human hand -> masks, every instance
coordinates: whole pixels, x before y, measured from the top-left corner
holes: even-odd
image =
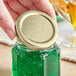
[[[16,35],[15,30],[15,22],[20,15],[21,14],[24,12],[28,11],[29,10],[40,10],[47,13],[48,14],[55,19],[55,13],[53,9],[51,4],[50,4],[49,0],[0,0],[0,25],[2,28],[7,34],[9,38],[13,40],[14,39]]]

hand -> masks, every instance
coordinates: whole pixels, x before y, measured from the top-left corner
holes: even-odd
[[[36,10],[34,9],[39,10],[40,10],[45,12],[55,19],[55,13],[53,9],[51,4],[50,4],[49,0],[0,0],[0,25],[5,32],[6,32],[10,39],[14,39],[16,35],[15,30],[15,22],[20,15],[21,14],[26,11],[31,10]]]

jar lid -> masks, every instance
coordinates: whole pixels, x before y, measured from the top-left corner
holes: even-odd
[[[17,36],[20,41],[21,42],[25,45],[31,49],[38,50],[40,50],[48,48],[55,43],[56,40],[58,35],[58,29],[56,21],[47,14],[43,12],[34,10],[30,11],[28,11],[22,14],[18,19],[16,23],[16,30]]]

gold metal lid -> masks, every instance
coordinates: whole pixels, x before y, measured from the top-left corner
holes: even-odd
[[[25,45],[30,48],[35,50],[39,50],[48,48],[55,43],[56,40],[58,35],[58,29],[57,24],[55,20],[45,13],[40,11],[32,10],[33,11],[29,11],[22,14],[18,19],[16,23],[16,30],[18,39]]]

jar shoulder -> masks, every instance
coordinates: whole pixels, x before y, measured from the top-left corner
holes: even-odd
[[[21,53],[22,52],[37,52],[38,51],[42,53],[49,53],[53,51],[58,51],[59,53],[60,49],[57,45],[58,44],[55,44],[49,48],[44,50],[33,50],[29,48],[23,44],[17,42],[12,46],[12,50],[14,50]]]

